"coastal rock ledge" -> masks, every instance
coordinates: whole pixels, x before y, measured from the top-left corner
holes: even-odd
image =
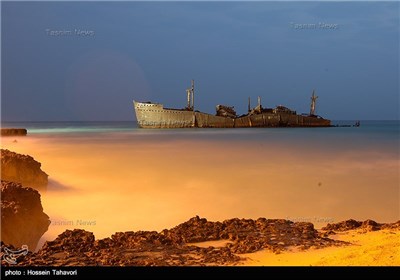
[[[331,230],[345,231],[353,229],[365,231],[373,231],[387,229],[393,234],[400,229],[400,221],[390,224],[380,224],[370,220],[355,223],[351,220],[329,225],[327,231],[317,231],[311,222],[294,222],[282,219],[272,219],[260,218],[256,220],[235,218],[219,222],[212,222],[197,216],[171,229],[165,229],[160,232],[152,231],[138,231],[118,232],[107,238],[96,240],[93,233],[80,229],[67,230],[58,236],[55,240],[46,242],[41,249],[34,253],[30,253],[18,259],[17,266],[226,266],[237,265],[246,260],[243,254],[251,253],[263,250],[278,254],[292,250],[301,251],[312,249],[320,249],[333,246],[348,246],[352,243],[338,240],[329,236],[338,234]],[[1,264],[7,266],[6,261]],[[371,224],[376,226],[371,228]],[[7,245],[2,243],[2,247]]]
[[[26,136],[27,134],[27,129],[21,128],[1,128],[1,136]]]
[[[37,161],[29,155],[24,155],[13,152],[6,149],[1,149],[1,180],[19,183],[26,187],[30,187],[35,189],[39,191],[46,191],[48,183],[48,176],[45,172],[41,170],[41,163]]]
[[[58,236],[55,240],[46,242],[42,248],[35,253],[29,253],[18,261],[18,266],[143,266],[219,266],[234,265],[245,259],[240,254],[255,252],[261,250],[267,250],[278,254],[294,246],[300,250],[306,250],[310,248],[323,248],[329,246],[342,246],[348,243],[321,236],[311,223],[297,222],[281,219],[272,219],[260,218],[256,220],[235,218],[219,222],[212,222],[197,216],[171,229],[165,229],[161,232],[151,231],[138,231],[118,232],[108,238],[96,240],[93,233],[80,229],[67,230]],[[216,243],[200,243],[207,241]]]
[[[39,192],[31,188],[25,187],[18,183],[3,181],[2,179],[1,184],[1,241],[16,248],[21,248],[22,245],[27,245],[30,251],[34,251],[42,235],[47,231],[50,224],[49,218],[43,211]]]

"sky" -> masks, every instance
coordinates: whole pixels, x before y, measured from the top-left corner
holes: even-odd
[[[186,106],[186,88],[190,87],[191,78],[195,80],[195,108],[214,115],[216,104],[234,106],[238,114],[246,113],[248,96],[256,106],[257,95],[261,97],[262,105],[269,108],[284,105],[300,113],[309,112],[311,94],[314,88],[318,97],[316,114],[334,120],[399,119],[399,32],[399,2],[163,2],[7,2],[1,1],[1,121],[124,121],[135,120],[132,101],[152,101],[171,108],[182,108]]]

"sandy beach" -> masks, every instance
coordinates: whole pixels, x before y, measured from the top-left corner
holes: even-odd
[[[347,232],[339,233],[329,237],[348,242],[352,245],[337,247],[331,247],[320,249],[311,249],[304,251],[300,251],[295,248],[288,251],[277,254],[267,251],[261,251],[242,255],[249,259],[239,264],[243,266],[400,266],[400,230],[386,230],[367,232],[356,230],[352,230]]]

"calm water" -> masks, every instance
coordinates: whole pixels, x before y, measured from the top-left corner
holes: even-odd
[[[228,134],[232,136],[245,134],[253,136],[265,134],[272,135],[295,135],[299,136],[304,135],[312,135],[329,136],[340,135],[379,136],[399,139],[400,121],[396,120],[382,121],[366,120],[361,122],[361,126],[357,128],[353,127],[307,128],[253,128],[231,129],[203,129],[199,128],[191,129],[142,129],[137,127],[137,122],[133,121],[107,122],[101,122],[97,121],[93,122],[2,122],[0,126],[5,127],[27,128],[30,134],[62,134],[66,134],[91,133],[118,132],[143,133],[178,134],[191,136],[205,134],[212,135]],[[355,121],[340,120],[342,121],[332,121],[332,125],[353,125]]]
[[[176,139],[218,141],[242,141],[267,143],[272,142],[278,142],[293,145],[305,144],[315,147],[316,151],[320,148],[327,149],[355,149],[372,147],[393,153],[394,157],[399,155],[400,121],[361,121],[361,127],[301,128],[250,128],[228,129],[204,129],[199,128],[191,129],[140,129],[135,121],[113,122],[3,122],[1,127],[16,127],[27,128],[29,136],[40,138],[45,137],[80,138],[100,138],[118,137],[126,141],[133,140],[139,137],[151,140],[163,140],[167,141]],[[333,121],[332,125],[353,125],[356,121]]]
[[[399,121],[361,121],[361,127],[298,128],[186,129],[139,129],[135,122],[49,122],[3,123],[3,127],[23,127],[28,129],[28,137],[2,137],[2,147],[19,153],[31,155],[42,164],[42,169],[49,174],[48,192],[42,194],[42,204],[52,223],[42,242],[53,239],[66,229],[81,228],[94,232],[97,239],[107,237],[117,231],[140,230],[159,230],[172,227],[196,215],[215,221],[236,217],[243,218],[285,218],[294,221],[313,222],[317,227],[351,218],[360,220],[373,219],[379,222],[392,222],[400,219],[399,144]],[[340,121],[332,124],[354,124],[356,121]]]

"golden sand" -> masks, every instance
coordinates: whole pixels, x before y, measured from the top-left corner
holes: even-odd
[[[356,230],[352,230],[334,235],[329,237],[340,240],[350,242],[352,245],[336,247],[329,247],[321,249],[311,249],[304,251],[300,251],[293,247],[291,250],[277,254],[264,250],[253,253],[239,255],[248,259],[239,264],[243,266],[400,266],[400,230],[384,230],[368,232],[364,232]]]

